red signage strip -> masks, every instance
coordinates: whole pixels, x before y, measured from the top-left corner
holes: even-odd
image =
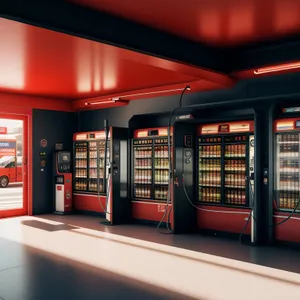
[[[104,140],[105,138],[105,132],[103,129],[102,131],[90,132],[83,132],[75,133],[73,136],[73,141],[87,141],[100,140]],[[110,131],[109,133],[109,138],[110,136]]]
[[[154,137],[152,138],[159,137],[168,136],[168,128],[166,127],[163,127],[159,128],[155,128],[139,129],[134,131],[134,138],[139,138]],[[171,136],[172,134],[172,128],[171,130]]]
[[[219,134],[238,133],[253,132],[254,130],[254,121],[242,121],[238,122],[222,123],[200,125],[198,128],[197,133],[199,135],[214,135]]]
[[[296,131],[300,131],[300,118],[289,118],[287,119],[274,120],[274,132]]]

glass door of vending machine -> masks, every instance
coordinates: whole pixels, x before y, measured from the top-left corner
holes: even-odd
[[[198,139],[198,157],[199,161],[198,168],[198,201],[204,204],[210,204],[243,207],[249,206],[249,189],[248,180],[254,173],[254,135],[249,133],[230,134],[229,129],[227,134],[220,134],[217,128],[214,135],[201,135]],[[251,194],[253,193],[254,183],[254,179],[251,182]]]
[[[153,139],[143,139],[141,140],[134,140],[133,143],[133,199],[153,199]]]
[[[214,203],[219,204],[221,203],[221,199],[222,175],[222,163],[221,159],[222,151],[222,137],[199,137],[199,144],[198,148],[199,166],[198,181],[199,188],[198,192],[199,198],[197,199],[201,202],[204,202],[212,204]]]
[[[279,210],[286,211],[293,211],[296,207],[299,201],[300,193],[300,175],[300,138],[299,133],[293,132],[286,132],[282,133],[277,133],[275,137],[275,150],[276,148],[275,156],[276,167],[275,178],[275,197],[277,205]],[[300,213],[300,206],[295,210]]]
[[[86,192],[88,187],[87,185],[88,181],[88,167],[87,163],[88,159],[88,143],[86,142],[75,142],[74,145],[74,155],[75,159],[74,164],[74,178],[73,185],[74,191],[77,191]]]
[[[98,192],[97,183],[98,177],[99,175],[99,192],[103,195],[105,192],[106,184],[105,175],[107,179],[109,164],[109,147],[107,147],[107,155],[106,174],[104,171],[105,166],[104,162],[105,158],[105,141],[90,141],[89,144],[89,156],[88,171],[89,181],[88,192],[94,193]],[[97,161],[97,156],[98,158],[98,164]]]
[[[248,186],[246,178],[248,173],[247,170],[249,165],[248,144],[248,136],[244,135],[233,135],[224,137],[224,171],[225,177],[224,182],[225,204],[234,205],[239,205],[244,206],[248,205]]]
[[[154,200],[164,200],[166,201],[168,196],[169,170],[168,146],[168,138],[159,138],[154,140],[155,145],[154,148]]]

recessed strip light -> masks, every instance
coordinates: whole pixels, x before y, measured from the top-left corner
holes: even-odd
[[[112,104],[116,102],[115,100],[105,100],[107,101],[92,102],[86,102],[85,104],[86,106],[93,105],[109,104]]]
[[[296,62],[294,63],[290,63],[273,66],[267,67],[259,68],[256,70],[254,70],[254,74],[258,75],[268,73],[284,71],[289,70],[300,68],[300,62]]]
[[[164,90],[149,92],[139,93],[133,94],[123,95],[119,97],[113,98],[109,98],[108,100],[93,102],[85,102],[85,104],[86,106],[91,105],[95,105],[110,104],[117,103],[115,102],[130,101],[122,98],[134,97],[150,95],[155,94],[159,94],[173,92],[182,91],[185,89],[183,88],[177,88],[179,89],[174,89]],[[190,86],[189,88],[188,86],[187,90],[191,90]]]

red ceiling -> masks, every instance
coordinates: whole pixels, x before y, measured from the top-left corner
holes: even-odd
[[[212,45],[219,46],[233,46],[268,40],[276,39],[300,33],[300,0],[139,0],[68,0],[75,3],[80,4],[118,16],[132,20],[182,37]]]
[[[17,93],[69,99],[78,99],[122,93],[138,90],[143,90],[156,87],[160,89],[164,86],[180,84],[201,80],[201,86],[195,85],[200,90],[223,87],[232,85],[233,81],[224,76],[205,70],[161,59],[72,36],[0,18],[0,64],[1,68],[0,77],[0,91],[7,91]]]

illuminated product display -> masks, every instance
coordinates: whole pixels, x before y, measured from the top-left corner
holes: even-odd
[[[206,125],[201,127],[201,134],[198,138],[198,196],[198,201],[203,203],[236,206],[249,206],[249,188],[247,182],[247,177],[251,175],[254,171],[254,137],[252,133],[253,127],[252,121],[243,123],[231,123],[224,125],[215,124],[211,125]]]
[[[285,120],[276,121],[275,129],[276,133],[275,140],[275,161],[276,165],[275,178],[275,199],[277,203],[277,207],[281,210],[286,211],[290,211],[294,210],[299,200],[300,194],[300,187],[299,182],[300,178],[299,174],[300,170],[300,135],[299,120],[293,119],[289,119]],[[299,213],[300,208],[296,209]]]
[[[105,192],[104,167],[105,169],[104,158],[105,141],[96,141],[91,139],[87,141],[75,141],[74,144],[74,191],[77,191],[89,193],[97,193],[98,191],[97,185],[98,175],[98,167],[99,167],[99,192],[103,194]],[[107,149],[107,160],[109,163],[109,143]],[[97,155],[98,157],[99,166],[98,166],[97,161]]]
[[[159,129],[159,130],[149,131],[141,131],[133,141],[132,143],[133,151],[133,187],[132,194],[134,199],[144,199],[161,200],[166,201],[168,193],[168,183],[169,177],[168,172],[169,168],[168,149],[167,129]]]

